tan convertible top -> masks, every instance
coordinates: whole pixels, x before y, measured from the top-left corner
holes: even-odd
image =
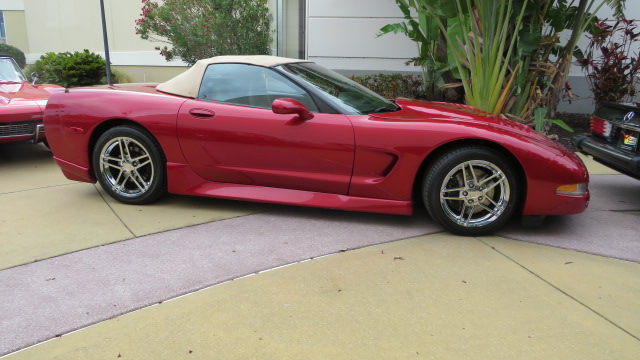
[[[254,55],[250,56],[221,56],[199,60],[190,68],[183,73],[166,82],[161,84],[156,87],[157,90],[168,93],[187,97],[196,98],[198,94],[204,73],[208,65],[222,63],[234,63],[247,64],[268,67],[291,63],[307,62],[309,61],[303,60],[263,55]]]

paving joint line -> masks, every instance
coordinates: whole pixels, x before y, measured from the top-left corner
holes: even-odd
[[[21,193],[35,190],[39,190],[53,188],[59,187],[68,186],[78,185],[78,183],[73,183],[69,184],[63,184],[46,186],[33,188],[21,190],[13,191],[6,192],[0,193],[0,196],[5,195]]]
[[[487,243],[477,236],[476,239],[485,245],[498,253],[515,264],[550,286],[574,301],[598,316],[630,336],[640,342],[640,338],[616,323],[578,299],[560,288],[517,261],[496,248]]]
[[[98,185],[93,184],[94,189],[95,189],[98,194],[116,217],[130,233],[134,238],[138,238],[138,234],[137,236],[128,226],[114,209],[111,205],[99,190],[97,187]]]

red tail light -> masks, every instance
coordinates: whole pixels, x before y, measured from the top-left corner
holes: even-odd
[[[590,129],[592,133],[600,135],[604,137],[609,137],[611,133],[612,129],[612,124],[608,121],[591,115],[590,120]]]

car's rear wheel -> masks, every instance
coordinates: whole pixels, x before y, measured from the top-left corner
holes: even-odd
[[[519,199],[519,185],[516,180],[516,171],[512,163],[494,150],[486,147],[476,146],[470,146],[451,151],[440,156],[427,171],[423,183],[423,200],[430,215],[434,220],[453,233],[469,236],[478,236],[492,233],[505,226],[516,210]]]
[[[119,201],[128,204],[145,204],[156,200],[166,193],[166,175],[163,156],[159,145],[153,136],[143,129],[132,126],[125,125],[112,128],[100,136],[93,150],[93,166],[96,177],[101,186],[110,196]]]

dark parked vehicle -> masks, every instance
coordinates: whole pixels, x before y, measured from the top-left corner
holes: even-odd
[[[640,107],[629,104],[601,103],[597,108],[590,120],[591,135],[581,135],[574,137],[574,143],[580,152],[592,156],[597,161],[615,170],[640,180],[640,153],[638,145],[638,141],[640,130]]]

